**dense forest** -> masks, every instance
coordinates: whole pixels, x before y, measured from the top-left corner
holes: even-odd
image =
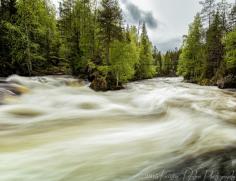
[[[196,15],[194,21],[190,26],[188,35],[184,36],[183,46],[179,49],[171,50],[164,53],[159,51],[151,42],[148,36],[147,30],[145,22],[141,22],[138,26],[131,25],[131,26],[125,24],[123,13],[117,0],[60,0],[58,9],[56,9],[50,0],[0,0],[0,76],[7,76],[14,74],[29,76],[33,76],[55,74],[67,74],[76,76],[91,81],[91,87],[96,90],[100,90],[121,89],[123,83],[133,80],[140,80],[160,76],[183,76],[187,81],[204,85],[218,85],[223,88],[236,86],[236,6],[228,3],[224,0],[217,4],[215,0],[206,0],[200,3],[203,7],[201,12]]]
[[[226,0],[222,0],[218,3],[214,0],[206,0],[201,3],[202,7],[202,11],[196,15],[194,21],[190,26],[188,35],[184,39],[184,41],[181,52],[178,67],[178,74],[185,77],[184,78],[188,81],[201,84],[202,85],[217,85],[221,88],[232,88],[236,87],[236,5],[229,4]]]
[[[16,74],[28,76],[38,75],[59,74],[71,74],[83,78],[88,79],[92,82],[91,87],[96,90],[118,89],[122,87],[122,83],[132,80],[139,80],[153,77],[159,75],[175,75],[179,51],[169,51],[164,55],[154,47],[149,39],[145,22],[140,23],[139,27],[126,25],[125,24],[122,11],[117,0],[102,0],[101,2],[96,0],[61,0],[57,11],[49,0],[1,0],[0,11],[0,75],[5,76]]]

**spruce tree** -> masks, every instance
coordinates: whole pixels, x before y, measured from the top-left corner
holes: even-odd
[[[210,26],[213,20],[213,17],[216,9],[216,5],[215,1],[217,0],[203,0],[205,1],[200,1],[200,3],[202,6],[203,7],[201,12],[201,16],[203,23],[206,23],[204,24],[208,25],[208,28]]]
[[[223,32],[222,22],[218,12],[214,15],[214,19],[212,23],[206,33],[206,60],[204,70],[204,77],[208,79],[212,79],[216,74],[221,65],[223,58],[224,51],[222,42]]]
[[[137,65],[136,66],[136,77],[137,79],[141,79],[152,78],[156,73],[156,69],[154,65],[154,61],[152,53],[152,45],[148,37],[148,36],[145,23],[143,23],[141,37],[140,48],[139,61]]]
[[[203,37],[203,33],[201,19],[199,14],[198,13],[195,17],[194,22],[190,25],[188,34],[187,38],[184,42],[182,49],[182,53],[180,54],[180,58],[178,66],[178,74],[184,76],[185,79],[193,81],[196,81],[201,77],[203,65],[203,42],[202,44]]]

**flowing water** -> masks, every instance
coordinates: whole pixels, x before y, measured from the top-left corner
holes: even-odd
[[[183,83],[181,78],[162,78],[142,81],[127,84],[126,89],[114,92],[95,92],[89,88],[88,84],[68,77],[42,77],[28,78],[13,76],[7,79],[9,85],[24,92],[21,96],[15,96],[13,91],[5,87],[0,90],[1,95],[0,116],[0,181],[116,181],[157,180],[157,178],[145,177],[145,175],[157,172],[161,169],[172,167],[181,161],[201,155],[233,147],[236,142],[236,92],[219,90],[215,87],[203,87],[191,84]],[[231,165],[236,165],[236,159],[232,157]]]

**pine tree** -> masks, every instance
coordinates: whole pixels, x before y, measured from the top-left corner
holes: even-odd
[[[109,65],[110,65],[110,49],[111,43],[115,40],[120,40],[122,37],[122,13],[117,0],[102,0],[101,5],[101,7],[98,12],[98,21],[100,29],[99,36],[100,34],[100,39],[103,44],[103,46],[105,50],[105,54],[106,64]]]

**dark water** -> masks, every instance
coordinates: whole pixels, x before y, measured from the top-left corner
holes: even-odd
[[[174,180],[193,179],[194,173],[189,171],[185,173],[186,169],[196,170],[202,168],[196,175],[204,175],[206,169],[214,169],[219,172],[213,174],[230,175],[236,164],[236,159],[234,147],[236,142],[236,93],[231,91],[223,91],[213,87],[202,87],[197,85],[182,83],[182,78],[165,78],[142,81],[128,84],[125,90],[114,92],[95,92],[88,88],[88,84],[78,83],[75,79],[58,77],[46,77],[26,78],[14,76],[7,79],[25,94],[14,97],[14,93],[2,88],[1,93],[0,120],[0,181],[116,181],[125,180],[129,181],[144,180]],[[173,178],[166,178],[167,174]],[[203,177],[197,179],[203,180]]]

